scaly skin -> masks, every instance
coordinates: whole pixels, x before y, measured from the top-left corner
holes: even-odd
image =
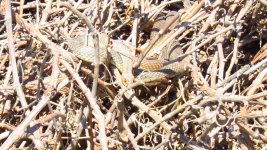
[[[140,67],[134,72],[137,72],[136,81],[147,83],[151,83],[160,81],[167,78],[171,78],[175,76],[182,75],[186,73],[187,67],[190,61],[188,57],[179,61],[167,62],[168,61],[158,60],[143,60],[143,61]],[[92,36],[88,35],[88,42],[86,47],[85,40],[86,40],[85,36],[79,36],[75,38],[68,40],[68,45],[71,52],[78,58],[87,62],[93,62],[94,60],[94,48]],[[106,35],[100,33],[99,38],[99,45],[100,61],[104,63],[108,62],[107,61],[107,50],[106,50],[108,45],[107,43],[108,39]],[[121,71],[122,71],[123,66],[123,62],[121,57],[120,54],[113,50],[110,52],[111,56],[111,63],[115,66]],[[122,50],[129,51],[129,49],[121,42],[122,46],[121,44],[115,46],[115,48],[124,48],[119,50]]]
[[[191,60],[189,56],[182,59],[176,60],[177,56],[183,52],[176,46],[180,43],[176,43],[173,39],[166,47],[162,50],[164,59],[169,59],[172,61],[166,61],[162,59],[153,59],[155,60],[144,59],[138,69],[134,70],[136,76],[135,80],[138,82],[143,82],[147,85],[154,85],[159,83],[167,78],[171,78],[175,76],[183,75],[186,73]],[[85,35],[80,35],[80,36],[73,38],[68,41],[69,48],[72,53],[82,60],[89,62],[93,62],[94,58],[94,49],[93,38],[89,35],[86,40]],[[110,51],[111,63],[118,68],[118,70],[122,72],[123,65],[123,61],[118,51],[122,51],[129,54],[131,50],[126,46],[125,46],[123,42],[119,40],[111,40],[111,43],[115,43],[112,46],[112,50]],[[106,64],[107,60],[108,36],[104,34],[99,34],[99,45],[100,61]],[[164,16],[158,17],[153,27],[151,35],[151,40],[155,37],[159,30],[159,29],[163,27],[166,20],[168,21],[174,15],[173,11],[164,18]],[[153,49],[162,43],[160,41],[155,44]],[[170,28],[173,29],[175,26],[175,22]],[[134,62],[138,58],[133,58]],[[168,56],[166,55],[172,55],[172,58]],[[84,43],[87,39],[87,44]]]

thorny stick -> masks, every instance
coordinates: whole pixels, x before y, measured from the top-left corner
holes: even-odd
[[[52,74],[53,77],[56,77],[50,80],[49,85],[47,89],[41,98],[41,99],[34,109],[32,110],[24,120],[9,136],[0,148],[1,149],[8,149],[12,146],[14,142],[23,137],[25,133],[25,129],[29,126],[30,123],[39,113],[49,102],[54,96],[55,95],[54,88],[54,83],[55,83],[58,72],[57,70],[53,69]]]
[[[15,54],[15,50],[12,33],[12,23],[11,6],[11,2],[7,0],[5,2],[6,7],[5,12],[5,22],[7,33],[8,42],[9,54],[9,59],[11,64],[12,70],[13,81],[13,85],[15,89],[20,101],[23,108],[27,107],[27,102],[25,98],[25,95],[20,84],[17,67],[16,62]]]
[[[99,46],[99,39],[98,34],[93,34],[94,44],[95,53],[93,54],[95,55],[94,58],[94,77],[92,89],[92,94],[95,98],[96,97],[97,89],[98,80],[99,72],[100,61]],[[86,37],[88,36],[87,34]],[[88,38],[87,39],[88,41]]]
[[[121,147],[125,149],[129,148],[174,149],[178,147],[184,149],[216,149],[226,145],[234,145],[243,149],[252,149],[256,146],[262,149],[266,148],[265,144],[266,138],[262,131],[266,130],[264,116],[266,109],[266,53],[266,8],[259,0],[226,0],[206,1],[199,11],[193,15],[196,7],[202,0],[186,5],[189,0],[181,1],[139,1],[137,14],[139,18],[138,22],[134,22],[135,12],[133,8],[135,0],[125,1],[82,1],[70,3],[89,18],[93,18],[94,27],[108,33],[114,29],[118,29],[109,36],[114,39],[130,39],[134,37],[132,31],[138,27],[139,38],[137,47],[147,40],[151,41],[148,36],[152,25],[149,21],[156,19],[155,26],[161,18],[160,28],[164,27],[162,23],[167,21],[161,15],[172,13],[175,7],[175,13],[179,13],[182,19],[191,14],[191,18],[185,23],[179,26],[179,20],[172,25],[178,25],[172,32],[171,37],[166,35],[153,48],[149,55],[160,54],[172,44],[176,45],[184,52],[196,49],[192,52],[192,66],[187,75],[180,78],[172,79],[167,86],[163,84],[146,87],[134,83],[126,87],[117,84],[121,79],[112,80],[115,72],[111,72],[111,78],[102,80],[98,77],[97,104],[105,116],[108,145],[111,149]],[[48,58],[42,73],[44,88],[50,87],[50,80],[54,78],[51,73],[57,56],[76,66],[76,59],[60,46],[65,46],[65,39],[69,39],[70,34],[86,30],[86,25],[80,21],[81,16],[73,14],[67,9],[59,6],[57,2],[47,1],[53,4],[40,2],[12,2],[13,11],[17,12],[19,16],[13,15],[17,22],[13,22],[13,39],[16,49],[15,53],[18,66],[18,75],[22,74],[20,81],[28,103],[27,107],[22,108],[13,84],[11,63],[9,59],[7,44],[6,26],[0,27],[0,90],[0,99],[1,118],[7,117],[11,119],[4,119],[2,128],[6,131],[0,134],[3,143],[12,131],[9,120],[12,119],[15,127],[20,124],[26,111],[34,109],[40,101],[36,101],[37,87],[37,74],[34,69],[40,65],[47,49],[51,49],[52,56]],[[27,148],[28,144],[36,149],[42,149],[46,146],[50,149],[71,148],[69,149],[81,148],[85,145],[91,149],[101,149],[101,144],[96,136],[99,135],[99,123],[93,113],[91,114],[85,109],[88,103],[83,93],[75,93],[81,89],[78,83],[72,78],[64,65],[58,64],[59,77],[53,84],[54,91],[58,92],[44,109],[30,123],[34,125],[37,120],[42,120],[43,116],[68,110],[77,112],[74,128],[66,130],[73,132],[69,134],[55,127],[55,123],[61,126],[65,121],[61,118],[56,118],[44,124],[35,126],[27,125],[24,130],[24,137],[30,140],[19,139],[13,144],[13,148]],[[132,136],[123,136],[127,141],[122,141],[118,135],[118,120],[121,124],[125,121],[119,121],[117,107],[118,102],[113,98],[118,94],[124,98],[123,103],[124,118],[128,126],[123,126]],[[180,106],[187,105],[186,101],[196,97],[201,97],[199,101],[187,107],[154,128],[137,142],[132,138],[136,137]],[[88,66],[83,66],[81,70],[75,70],[83,80],[94,78]],[[164,41],[168,44],[162,50],[158,50]],[[41,49],[37,46],[36,39],[43,43]],[[47,91],[40,91],[41,100]],[[36,11],[41,21],[36,23],[36,19]],[[47,17],[45,10],[51,7]],[[3,10],[5,6],[0,8],[1,15]],[[236,27],[243,28],[239,32]],[[27,43],[33,39],[32,45]],[[98,17],[99,9],[102,16]],[[37,31],[35,24],[39,24]],[[239,33],[243,35],[237,39]],[[224,140],[224,144],[217,144]],[[44,24],[40,23],[46,18]],[[142,48],[137,48],[138,53]],[[90,107],[88,111],[94,111]],[[28,13],[23,15],[23,11]],[[232,25],[232,29],[227,28]],[[170,89],[166,90],[168,85]]]
[[[94,113],[93,113],[95,117],[98,121],[99,131],[99,136],[98,138],[101,144],[102,149],[107,150],[107,139],[105,129],[105,118],[98,105],[96,102],[97,102],[96,98],[94,97],[93,96],[90,90],[89,90],[81,79],[80,77],[71,67],[66,61],[60,60],[61,63],[65,66],[72,76],[76,81],[79,85],[81,89],[85,95],[87,99],[87,100],[90,104],[94,111]]]

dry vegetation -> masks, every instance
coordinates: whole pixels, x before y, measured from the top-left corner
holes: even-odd
[[[22,149],[154,149],[266,149],[267,135],[267,45],[266,41],[267,7],[267,0],[186,0],[182,2],[178,0],[168,1],[130,0],[95,1],[83,0],[65,2],[49,0],[23,1],[16,1],[2,0],[0,4],[0,118],[0,137],[1,149],[17,148]],[[97,63],[89,68],[89,63],[82,62],[69,52],[66,40],[89,28],[95,34],[99,32],[107,33],[111,39],[117,39],[129,42],[130,47],[136,52],[128,53],[141,57],[155,43],[162,42],[162,38],[150,39],[152,25],[158,16],[163,16],[172,11],[176,14],[174,18],[162,25],[157,37],[171,35],[165,39],[167,43],[175,40],[184,54],[192,58],[188,72],[185,76],[172,78],[158,85],[151,86],[136,84],[125,85],[121,83],[119,75]],[[155,57],[157,50],[148,52]],[[129,64],[130,69],[137,66],[135,61],[134,65]],[[165,30],[174,23],[176,27]],[[102,70],[106,70],[105,77]],[[98,79],[98,68],[100,71]]]

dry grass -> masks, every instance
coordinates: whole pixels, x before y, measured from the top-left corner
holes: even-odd
[[[266,129],[267,121],[266,115],[267,107],[267,50],[266,27],[267,21],[266,0],[227,0],[173,1],[150,2],[146,0],[99,1],[57,2],[51,0],[26,2],[22,0],[18,2],[3,0],[0,4],[0,39],[0,136],[1,149],[17,148],[26,149],[156,149],[266,149],[267,135]],[[131,42],[131,46],[142,61],[142,57],[156,54],[162,47],[175,39],[184,55],[188,55],[192,58],[189,73],[181,78],[173,78],[168,81],[156,86],[134,85],[125,86],[111,69],[104,74],[101,66],[89,67],[88,63],[80,63],[67,49],[66,40],[89,28],[94,33],[103,32],[108,34],[111,39],[117,39]],[[165,23],[158,34],[158,37],[170,35],[164,42],[162,38],[149,40],[153,21],[157,16],[165,15],[171,11],[175,11],[175,20]],[[156,50],[150,50],[154,43],[163,42]],[[138,62],[134,62],[130,68],[138,66]],[[173,24],[177,26],[173,29],[168,27]],[[150,40],[150,45],[144,48]]]

